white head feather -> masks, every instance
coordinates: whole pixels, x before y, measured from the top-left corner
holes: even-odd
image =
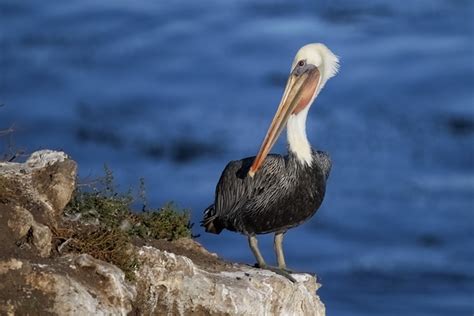
[[[306,119],[309,108],[318,94],[330,78],[336,75],[339,69],[339,59],[326,45],[319,43],[314,43],[306,45],[299,49],[293,61],[291,70],[293,71],[299,61],[305,60],[306,64],[311,64],[317,67],[321,75],[319,85],[314,94],[309,104],[302,111],[297,114],[292,114],[287,123],[287,136],[289,148],[298,158],[302,162],[311,166],[312,160],[311,148],[306,135]]]
[[[321,82],[320,86],[318,90],[322,89],[327,81],[329,79],[336,75],[339,69],[339,59],[328,47],[321,43],[311,43],[313,44],[308,44],[299,49],[296,55],[292,64],[292,71],[300,60],[305,60],[307,64],[311,64],[315,66],[319,69],[321,76]]]

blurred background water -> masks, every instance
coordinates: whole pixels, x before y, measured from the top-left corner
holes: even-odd
[[[146,179],[150,203],[156,206],[170,200],[192,210],[193,222],[199,222],[203,209],[212,203],[215,186],[222,170],[229,160],[255,155],[283,91],[292,58],[299,47],[310,42],[324,42],[341,57],[341,74],[330,80],[309,113],[307,133],[314,147],[331,152],[333,167],[324,204],[313,220],[289,232],[285,240],[288,265],[296,270],[316,272],[324,286],[319,292],[330,315],[471,315],[474,311],[474,95],[473,2],[468,0],[358,1],[189,1],[51,1],[39,3],[32,1],[0,0],[0,105],[0,128],[15,127],[15,134],[2,139],[2,149],[13,144],[30,152],[42,148],[63,149],[79,162],[81,177],[100,176],[104,162],[110,166],[123,189],[138,185],[139,176]],[[232,232],[209,236],[196,225],[194,231],[203,245],[229,260],[254,264],[245,238]],[[273,261],[271,235],[263,238],[264,256]],[[284,136],[274,149],[275,153],[286,151]]]

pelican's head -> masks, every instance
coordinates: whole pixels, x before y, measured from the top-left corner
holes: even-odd
[[[339,59],[328,47],[320,43],[311,43],[313,44],[308,44],[299,49],[293,61],[291,71],[297,75],[302,72],[310,70],[314,67],[317,69],[321,81],[317,90],[321,90],[326,82],[331,78],[337,74],[339,67]]]
[[[282,131],[291,115],[298,115],[302,110],[305,114],[318,94],[329,79],[337,73],[339,66],[339,62],[338,57],[327,48],[324,44],[318,43],[315,43],[306,45],[299,49],[293,61],[286,87],[279,106],[260,149],[249,171],[251,178],[260,167]]]

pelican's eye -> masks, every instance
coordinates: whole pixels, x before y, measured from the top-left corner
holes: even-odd
[[[298,66],[301,67],[303,67],[305,64],[306,63],[305,60],[301,60],[298,62]]]

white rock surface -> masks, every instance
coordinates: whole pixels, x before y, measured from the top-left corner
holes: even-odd
[[[75,180],[77,168],[76,163],[68,157],[65,153],[48,150],[42,150],[32,154],[25,163],[0,162],[0,230],[5,235],[0,238],[3,247],[9,247],[13,252],[20,242],[26,246],[34,249],[43,257],[49,257],[51,250],[52,234],[50,228],[55,228],[64,208],[69,201],[75,188]]]
[[[115,266],[93,258],[88,255],[69,255],[56,260],[40,264],[24,259],[12,259],[0,261],[0,277],[4,277],[5,281],[0,284],[0,315],[6,314],[13,315],[41,315],[46,314],[79,316],[86,315],[127,315],[132,309],[132,304],[136,296],[135,288],[126,282],[122,271]],[[10,293],[10,298],[4,299],[5,293]],[[20,290],[16,291],[8,291],[13,287]]]
[[[197,266],[188,258],[150,247],[142,247],[139,252],[139,257],[142,264],[137,274],[137,288],[140,311],[147,315],[307,315],[321,316],[325,314],[325,307],[315,292],[320,286],[316,281],[314,277],[307,274],[293,274],[297,282],[293,283],[281,276],[269,271],[257,269],[242,265],[234,265],[230,271],[209,272]]]

